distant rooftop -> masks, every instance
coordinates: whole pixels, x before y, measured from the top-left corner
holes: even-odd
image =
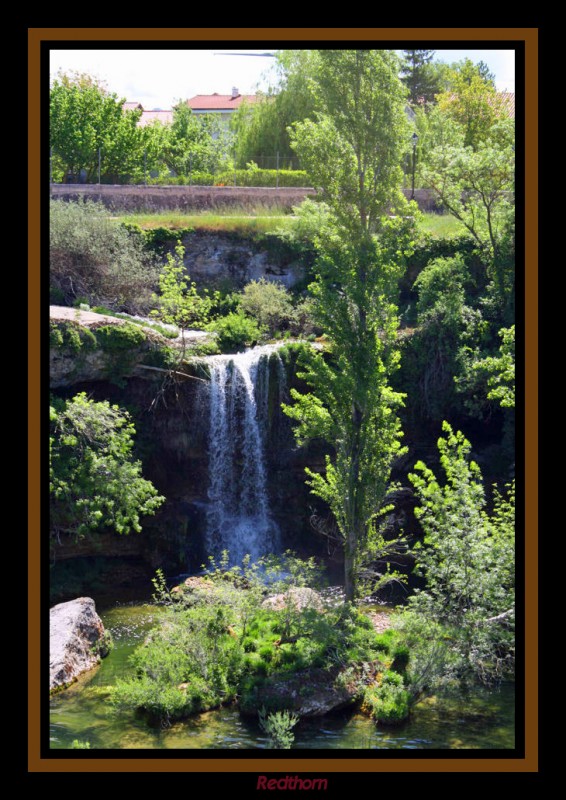
[[[502,106],[505,111],[510,118],[515,118],[515,92],[498,92],[497,95],[502,101]]]
[[[143,110],[142,115],[139,121],[138,126],[143,127],[157,120],[163,124],[169,124],[173,122],[173,110],[153,110],[149,111]]]
[[[241,95],[235,87],[232,94],[224,95],[216,93],[205,95],[197,95],[187,100],[187,104],[192,110],[199,111],[232,111],[241,106],[243,102],[254,103],[259,99],[257,95]]]

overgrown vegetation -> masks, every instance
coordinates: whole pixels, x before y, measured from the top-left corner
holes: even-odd
[[[377,636],[369,619],[349,604],[324,599],[311,589],[297,587],[313,582],[315,570],[313,561],[303,562],[288,552],[282,560],[272,557],[256,563],[227,569],[227,553],[219,566],[214,564],[203,578],[192,578],[170,592],[166,589],[162,574],[155,577],[156,599],[169,607],[164,622],[131,657],[133,677],[117,682],[112,695],[112,703],[117,709],[130,708],[141,709],[154,724],[162,724],[237,699],[246,712],[260,715],[277,747],[284,747],[294,718],[293,714],[284,714],[270,718],[270,712],[285,712],[284,708],[265,708],[261,694],[269,684],[299,672],[304,675],[304,694],[309,695],[309,671],[323,670],[331,683],[335,680],[358,684],[361,698],[365,682],[379,669],[395,669],[393,636]],[[263,602],[268,595],[277,597],[276,605]]]
[[[52,300],[61,304],[72,305],[74,301],[85,302],[90,306],[105,305],[115,310],[141,314],[149,308],[152,290],[156,284],[158,270],[153,258],[144,248],[139,238],[129,234],[123,226],[111,219],[108,211],[101,205],[89,201],[70,203],[52,200],[50,204],[50,251],[50,289]]]
[[[57,537],[64,533],[82,537],[104,528],[112,529],[121,534],[141,530],[141,516],[154,514],[165,500],[150,482],[141,476],[141,463],[133,458],[133,452],[135,430],[128,412],[106,401],[96,402],[88,399],[84,391],[67,401],[53,398],[50,410],[50,467],[51,535]]]

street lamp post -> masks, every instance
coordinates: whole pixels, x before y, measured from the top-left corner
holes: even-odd
[[[415,178],[416,156],[416,148],[419,136],[414,132],[411,138],[413,148],[412,165],[412,187],[410,200],[414,200],[415,194]]]

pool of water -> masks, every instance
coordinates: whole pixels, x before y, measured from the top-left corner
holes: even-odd
[[[265,749],[268,742],[254,720],[241,717],[236,708],[230,707],[211,711],[163,729],[150,727],[132,712],[114,712],[108,702],[109,689],[117,677],[125,674],[129,656],[160,617],[160,608],[148,605],[129,605],[113,608],[100,614],[115,643],[114,649],[98,668],[83,676],[68,689],[51,699],[50,746],[55,749],[70,748],[74,739],[88,741],[93,749]],[[301,721],[295,730],[295,749],[512,749],[514,745],[514,685],[506,683],[493,692],[479,688],[461,698],[430,698],[417,706],[408,722],[397,728],[379,727],[364,715],[354,712],[337,713],[321,718]]]

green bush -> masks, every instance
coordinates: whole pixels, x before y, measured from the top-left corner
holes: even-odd
[[[132,708],[146,712],[150,720],[161,723],[217,706],[235,696],[244,665],[243,653],[239,640],[230,634],[230,623],[234,621],[233,611],[219,602],[171,610],[163,627],[154,631],[146,642],[134,652],[130,659],[136,676],[117,681],[112,696],[113,705],[118,708]],[[248,654],[248,658],[257,654]]]
[[[264,277],[258,281],[252,281],[244,287],[240,297],[240,307],[244,313],[255,320],[260,328],[265,329],[270,337],[274,336],[277,331],[287,329],[292,321],[294,313],[290,294],[282,284],[268,281]]]
[[[160,256],[169,251],[181,242],[186,237],[194,233],[194,229],[189,227],[174,229],[167,227],[162,226],[149,229],[143,231],[144,242],[146,249],[158,253]]]
[[[140,517],[154,514],[164,501],[151,482],[141,477],[141,463],[132,457],[135,430],[128,412],[106,401],[96,402],[88,399],[84,392],[67,401],[53,399],[50,409],[50,515],[51,533],[55,538],[63,531],[80,537],[102,528],[113,528],[117,533],[141,532]]]
[[[173,176],[169,175],[161,175],[157,177],[148,179],[148,185],[192,185],[213,186],[215,182],[215,177],[213,173],[202,171],[193,171],[190,176],[186,175]]]
[[[72,743],[71,748],[72,749],[91,749],[91,746],[89,742],[75,739]]]
[[[309,187],[311,184],[306,172],[302,170],[281,170],[259,169],[248,170],[244,169],[226,171],[216,174],[214,178],[214,185],[261,187],[276,187],[278,181],[279,187]]]
[[[274,749],[290,749],[294,740],[293,728],[299,722],[299,717],[287,710],[272,713],[268,714],[265,708],[262,708],[259,713],[259,720],[260,726],[268,737],[270,743],[270,747]]]
[[[87,201],[69,202],[51,200],[49,228],[50,236],[50,292],[69,305],[79,298],[90,305],[103,304],[116,309],[139,313],[149,308],[152,291],[157,283],[157,268],[152,255],[144,250],[143,242],[138,235],[129,232],[118,222],[110,218],[110,213],[104,206]]]
[[[363,704],[365,708],[376,722],[393,725],[399,724],[408,718],[410,709],[410,694],[404,687],[402,677],[394,671],[385,672],[379,685],[368,687],[364,693]]]
[[[206,329],[217,333],[217,342],[221,352],[228,353],[233,353],[245,349],[245,347],[255,345],[260,340],[262,333],[256,322],[240,312],[236,312],[217,319],[207,325]]]

